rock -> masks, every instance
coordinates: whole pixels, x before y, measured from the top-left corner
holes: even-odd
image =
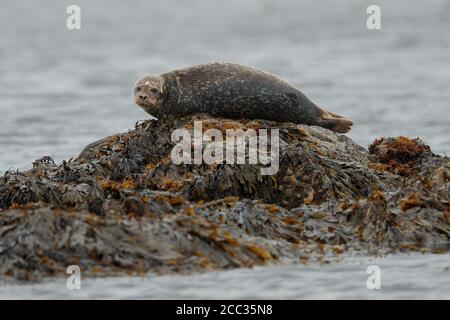
[[[72,264],[80,265],[83,275],[94,276],[100,275],[185,272],[244,267],[285,261],[298,262],[333,260],[346,253],[376,254],[404,250],[439,251],[450,249],[449,158],[436,155],[421,140],[404,137],[378,139],[366,150],[347,137],[319,127],[262,121],[217,119],[201,115],[193,118],[150,120],[139,123],[134,130],[103,139],[86,147],[78,158],[59,165],[40,165],[26,172],[7,172],[0,180],[0,275],[7,279],[38,280],[46,276],[63,276],[67,267]],[[203,127],[224,130],[230,128],[278,128],[281,138],[279,172],[272,176],[261,176],[259,165],[234,165],[224,164],[176,165],[169,159],[172,148],[171,133],[178,128],[193,129],[194,120],[203,120]]]

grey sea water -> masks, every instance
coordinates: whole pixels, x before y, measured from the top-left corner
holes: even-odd
[[[270,267],[260,267],[252,269],[239,269],[186,276],[130,277],[86,279],[81,278],[81,290],[68,290],[65,279],[49,280],[39,284],[27,285],[10,285],[0,286],[0,299],[179,299],[450,299],[450,262],[449,255],[433,255],[413,254],[391,256],[380,258],[352,258],[328,265],[294,265]],[[368,289],[367,280],[371,274],[367,274],[367,267],[377,265],[380,271],[380,289]]]
[[[46,155],[54,157],[57,162],[76,156],[86,144],[106,136],[133,128],[135,121],[149,117],[131,102],[131,89],[135,80],[143,74],[158,73],[192,64],[214,61],[232,61],[259,67],[280,76],[299,88],[320,106],[352,118],[356,124],[348,136],[366,147],[375,137],[404,135],[423,138],[437,154],[448,154],[450,148],[450,0],[413,1],[375,1],[381,7],[382,29],[370,31],[366,27],[366,7],[374,1],[346,0],[338,4],[333,0],[306,1],[300,0],[201,0],[181,1],[41,0],[2,0],[0,6],[0,170],[29,168],[32,161]],[[278,267],[230,271],[185,277],[168,276],[143,281],[125,278],[90,280],[80,294],[91,297],[212,297],[267,297],[272,293],[280,298],[323,297],[373,297],[359,281],[357,288],[350,284],[356,267],[348,266],[341,272],[340,266]],[[390,257],[383,261],[394,271],[391,275],[394,285],[382,290],[375,297],[449,297],[449,272],[438,268],[450,259],[449,254],[437,256]],[[32,297],[34,293],[40,293],[40,297],[58,297],[59,284],[48,283],[40,286],[10,287],[1,290],[1,296]],[[66,28],[66,9],[69,4],[78,4],[82,11],[81,30],[71,31]],[[394,279],[408,279],[408,272],[415,272],[419,282],[405,284]],[[330,279],[344,277],[336,284]]]

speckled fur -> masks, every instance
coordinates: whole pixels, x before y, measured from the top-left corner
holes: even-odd
[[[261,119],[282,122],[291,122],[299,124],[316,125],[331,129],[340,132],[347,132],[352,124],[350,120],[327,112],[319,108],[300,91],[288,83],[273,75],[257,69],[242,65],[230,63],[212,63],[193,66],[165,73],[161,75],[164,82],[164,91],[161,95],[163,99],[162,106],[141,105],[146,111],[154,116],[159,117],[165,114],[180,116],[202,113],[217,117],[234,118]],[[344,130],[335,124],[342,122],[346,125]],[[158,82],[161,77],[154,77]]]

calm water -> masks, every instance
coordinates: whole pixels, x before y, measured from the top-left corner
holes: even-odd
[[[366,27],[366,8],[371,2],[357,0],[345,1],[346,5],[336,6],[335,1],[211,0],[175,1],[140,1],[76,0],[82,11],[82,25],[80,31],[70,31],[65,28],[66,7],[75,2],[60,0],[2,0],[0,18],[0,169],[30,167],[33,160],[45,155],[53,156],[57,161],[77,155],[84,145],[102,137],[132,128],[137,120],[149,117],[133,104],[130,91],[135,80],[143,74],[159,73],[187,65],[212,61],[234,61],[262,68],[281,76],[299,88],[318,104],[355,120],[355,126],[349,136],[366,147],[375,137],[398,135],[419,136],[430,144],[435,152],[443,154],[450,151],[450,1],[377,1],[382,10],[382,30],[369,31]]]
[[[444,154],[450,151],[450,1],[377,1],[382,10],[382,30],[368,31],[365,23],[368,1],[352,0],[338,7],[334,1],[239,0],[147,1],[76,0],[82,11],[82,30],[70,31],[65,28],[66,7],[75,1],[56,0],[28,1],[2,0],[0,14],[0,172],[13,168],[29,168],[32,161],[45,155],[53,156],[57,162],[77,155],[84,145],[102,137],[132,128],[135,122],[149,116],[132,104],[130,91],[135,80],[143,74],[160,73],[187,65],[212,61],[234,61],[265,69],[284,78],[299,88],[319,105],[354,119],[355,125],[349,136],[366,147],[375,137],[400,135],[419,136],[428,142],[436,153]],[[253,270],[240,270],[187,277],[164,277],[144,281],[125,278],[87,281],[81,295],[99,297],[265,297],[273,292],[279,298],[324,297],[449,297],[449,272],[442,269],[450,255],[383,259],[393,272],[386,275],[386,288],[376,294],[364,288],[365,271],[358,265],[264,268]],[[12,296],[32,297],[33,293],[40,292],[40,297],[67,295],[58,282],[34,287],[17,287],[1,290],[3,296],[12,291]],[[404,283],[410,272],[415,272],[415,282]],[[354,286],[350,280],[357,270],[359,278]],[[350,281],[335,281],[342,276]]]
[[[132,277],[87,279],[81,279],[81,290],[67,290],[65,279],[53,280],[36,285],[12,285],[0,286],[0,298],[5,299],[171,299],[450,299],[450,255],[430,255],[414,254],[412,255],[402,255],[380,258],[353,258],[342,262],[325,265],[270,267],[214,272],[188,276]],[[368,277],[367,270],[368,265],[377,265],[381,272],[379,290],[369,290],[366,285]]]

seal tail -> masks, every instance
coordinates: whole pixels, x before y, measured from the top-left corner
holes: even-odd
[[[346,133],[350,131],[353,124],[353,121],[343,116],[335,114],[331,112],[326,111],[318,107],[320,120],[319,121],[319,125],[326,128],[339,133]]]

